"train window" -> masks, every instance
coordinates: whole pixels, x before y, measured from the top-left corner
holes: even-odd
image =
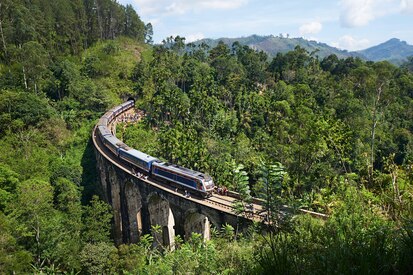
[[[166,177],[170,179],[173,179],[174,177],[174,175],[173,174],[166,171],[160,169],[156,169],[155,172],[156,172],[160,175]]]
[[[130,155],[123,152],[122,151],[123,155],[122,153],[123,158],[127,159],[128,160],[137,166],[143,168],[143,169],[147,169],[147,166],[145,162],[135,157]]]
[[[178,181],[184,184],[189,186],[194,187],[196,186],[194,180],[186,178],[183,177],[178,175],[177,177],[177,181]]]

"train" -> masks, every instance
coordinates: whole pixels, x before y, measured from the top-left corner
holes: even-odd
[[[159,159],[128,146],[112,134],[108,126],[118,115],[134,107],[135,103],[134,100],[129,100],[124,103],[109,110],[100,118],[96,127],[96,131],[99,138],[105,147],[110,151],[118,158],[124,160],[140,170],[145,172],[149,177],[159,180],[177,188],[181,188],[193,194],[199,195],[204,198],[211,196],[215,186],[212,177],[204,173],[159,160]]]

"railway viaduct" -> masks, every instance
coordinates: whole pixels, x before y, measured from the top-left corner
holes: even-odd
[[[209,239],[211,226],[219,229],[226,223],[240,230],[246,229],[252,222],[249,218],[234,215],[231,205],[234,198],[215,195],[208,199],[202,199],[195,197],[186,197],[183,190],[178,190],[149,178],[132,173],[132,167],[127,163],[117,158],[102,144],[94,131],[92,136],[96,157],[96,163],[100,179],[101,194],[104,200],[112,206],[114,218],[113,227],[113,235],[116,244],[137,242],[142,234],[152,233],[156,243],[168,247],[173,247],[175,235],[179,235],[185,239],[189,238],[192,232],[200,233],[205,239]],[[159,232],[155,233],[150,231],[152,226],[158,226]],[[255,219],[260,218],[256,214]]]
[[[185,239],[189,238],[193,232],[201,234],[204,239],[209,239],[211,227],[219,229],[226,223],[240,231],[244,230],[254,221],[263,221],[263,215],[262,202],[256,199],[253,200],[253,207],[247,215],[237,216],[234,212],[232,206],[236,196],[235,192],[230,196],[224,196],[216,194],[206,199],[185,196],[184,191],[176,189],[169,185],[135,173],[130,164],[118,158],[102,144],[98,137],[94,128],[92,135],[96,158],[97,169],[100,177],[100,183],[101,195],[105,201],[111,205],[113,210],[113,235],[116,244],[137,242],[142,234],[152,234],[156,243],[166,247],[174,248],[174,236],[179,235]],[[318,218],[327,219],[327,215],[306,210],[298,209],[302,213],[309,214]],[[153,225],[159,229],[155,232],[151,232]],[[287,205],[282,212],[291,210]],[[114,132],[116,127],[112,127]]]

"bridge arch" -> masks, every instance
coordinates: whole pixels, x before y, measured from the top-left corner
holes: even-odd
[[[147,201],[149,216],[150,226],[160,226],[160,232],[152,232],[155,241],[154,245],[160,245],[172,249],[174,248],[175,230],[175,219],[171,208],[169,203],[166,199],[161,197],[158,193],[151,193],[148,197]]]
[[[205,240],[209,240],[211,236],[211,226],[213,226],[217,227],[219,225],[213,219],[205,214],[196,210],[197,209],[190,209],[192,210],[188,210],[185,216],[184,223],[185,240],[188,240],[191,236],[192,232],[198,233],[202,235],[204,239]]]

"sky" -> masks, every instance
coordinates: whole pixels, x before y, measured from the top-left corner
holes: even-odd
[[[352,50],[364,49],[386,41],[392,38],[398,38],[413,45],[413,0],[290,0],[286,1],[272,0],[118,0],[122,5],[131,4],[145,23],[152,22],[154,33],[153,39],[157,44],[167,37],[179,35],[185,37],[187,43],[203,38],[240,37],[254,34],[261,35],[288,35],[292,37],[301,37],[326,43],[341,49]]]

